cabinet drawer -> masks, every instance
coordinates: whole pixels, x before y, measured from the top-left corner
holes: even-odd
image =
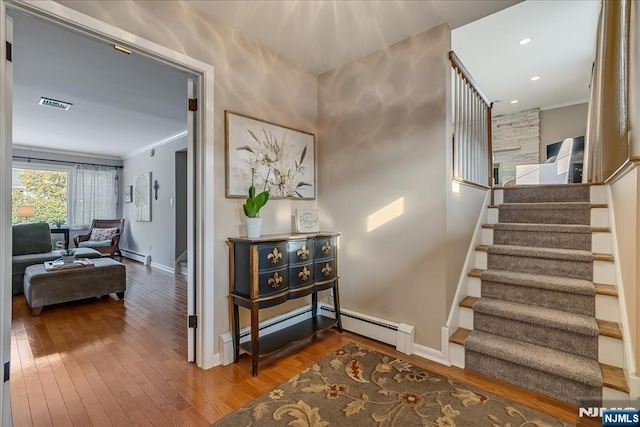
[[[289,263],[293,265],[296,264],[300,264],[309,262],[313,260],[314,253],[313,240],[309,239],[310,240],[302,240],[292,241],[288,243]]]
[[[258,254],[259,262],[258,266],[259,270],[275,269],[277,268],[286,266],[288,262],[287,243],[282,243],[280,244],[266,244],[258,246]]]
[[[290,275],[289,288],[301,287],[312,283],[314,279],[314,267],[312,263],[308,263],[308,264],[300,266],[292,267],[290,269]]]
[[[258,283],[258,288],[259,296],[263,296],[278,293],[288,288],[288,279],[287,274],[288,270],[285,268],[278,270],[259,274]]]
[[[314,242],[315,258],[316,260],[334,258],[335,254],[335,243],[336,241],[335,237],[317,237]]]
[[[315,281],[320,282],[327,281],[325,280],[330,280],[336,277],[336,265],[335,260],[326,260],[328,261],[319,262],[315,264]]]

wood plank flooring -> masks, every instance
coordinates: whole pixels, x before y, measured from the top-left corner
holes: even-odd
[[[398,353],[391,347],[347,332],[325,331],[311,342],[301,343],[261,361],[259,377],[251,377],[250,357],[243,356],[238,363],[204,371],[186,362],[186,284],[183,276],[170,274],[126,260],[128,285],[125,300],[117,300],[115,296],[45,307],[39,317],[32,317],[23,295],[13,297],[11,380],[11,397],[14,426],[120,426],[131,425],[154,426],[207,426],[280,384],[307,367],[351,341],[355,341],[391,355],[404,358],[417,365],[511,399],[572,423],[576,422],[577,409],[561,402],[458,368],[445,366],[417,357]]]

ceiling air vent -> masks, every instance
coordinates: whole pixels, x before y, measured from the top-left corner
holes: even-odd
[[[41,98],[38,104],[45,106],[60,109],[67,110],[71,109],[69,108],[74,104],[67,102],[53,99],[42,97]]]

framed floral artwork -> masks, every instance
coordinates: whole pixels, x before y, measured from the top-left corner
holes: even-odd
[[[268,188],[271,198],[315,199],[315,134],[280,125],[227,110],[225,116],[226,170],[226,196],[230,198],[246,198],[252,181],[258,193]]]

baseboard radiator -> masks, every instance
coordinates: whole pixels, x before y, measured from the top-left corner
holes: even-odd
[[[151,255],[147,254],[143,254],[138,252],[127,249],[121,249],[121,250],[123,257],[137,261],[143,264],[144,265],[149,265],[151,262]]]
[[[369,338],[395,346],[397,350],[406,354],[414,354],[414,326],[393,322],[345,309],[341,309],[341,321],[344,329]],[[306,306],[266,320],[259,324],[260,335],[265,335],[285,328],[307,318],[311,317],[311,309]],[[233,362],[233,338],[231,332],[225,332],[220,337],[219,345],[220,349],[220,360],[223,365],[227,365]],[[327,303],[318,303],[318,313],[328,317],[335,318],[335,308]],[[240,343],[250,341],[250,327],[240,329]]]

